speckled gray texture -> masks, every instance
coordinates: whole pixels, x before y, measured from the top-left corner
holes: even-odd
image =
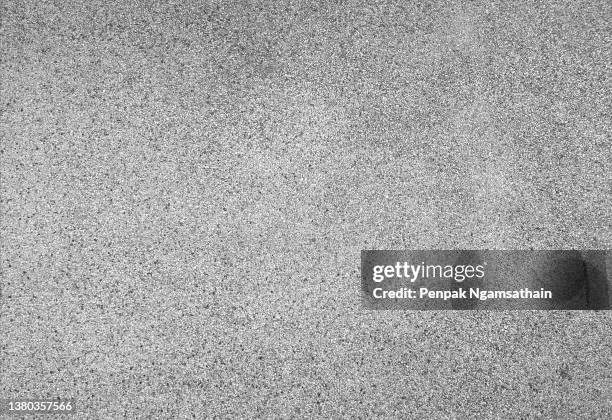
[[[0,3],[1,253],[0,398],[59,395],[78,398],[82,418],[286,417],[521,418],[609,418],[612,414],[612,314],[608,312],[434,312],[368,311],[359,305],[359,261],[361,249],[603,249],[612,245],[610,122],[610,2],[601,1],[461,3],[438,2],[240,2],[28,1],[4,0]]]

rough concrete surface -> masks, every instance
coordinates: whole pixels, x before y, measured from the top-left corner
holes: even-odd
[[[0,4],[1,249],[0,398],[55,396],[77,398],[81,418],[338,418],[610,418],[612,414],[612,313],[608,311],[456,312],[369,311],[360,305],[359,262],[361,249],[608,249],[612,243],[611,207],[610,88],[611,3],[604,1],[526,2],[244,1],[49,1],[3,0]]]

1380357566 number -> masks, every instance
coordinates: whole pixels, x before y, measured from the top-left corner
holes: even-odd
[[[41,398],[32,399],[24,398],[17,398],[15,399],[4,399],[0,400],[0,414],[21,413],[59,413],[70,414],[75,412],[76,407],[76,403],[74,399],[63,399],[51,398],[47,399]]]

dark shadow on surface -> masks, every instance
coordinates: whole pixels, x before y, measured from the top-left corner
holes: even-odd
[[[594,310],[602,310],[611,309],[609,291],[610,287],[609,282],[609,278],[605,258],[605,254],[600,253],[594,253],[586,252],[584,256],[584,264],[588,282],[587,287],[587,309]]]
[[[581,253],[577,251],[572,251],[560,257],[551,260],[544,277],[546,285],[553,293],[553,309],[593,310],[598,309],[609,309],[609,288],[605,261],[601,252],[599,254]]]

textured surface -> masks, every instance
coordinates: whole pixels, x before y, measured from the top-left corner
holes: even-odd
[[[359,258],[361,249],[498,249],[611,248],[610,123],[610,2],[601,1],[479,5],[442,2],[243,2],[23,1],[4,0],[0,4],[1,250],[0,397],[76,396],[87,418],[222,416],[486,417],[609,418],[612,414],[612,317],[610,312],[545,312],[471,313],[371,312],[359,307]]]

